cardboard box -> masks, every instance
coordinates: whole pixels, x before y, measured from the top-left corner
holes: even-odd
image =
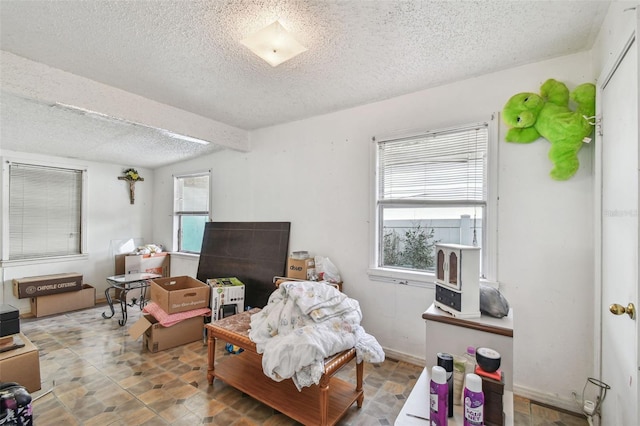
[[[188,276],[173,277],[155,279],[150,282],[151,292],[151,300],[160,306],[161,309],[170,314],[177,313],[201,308],[205,308],[209,307],[210,288],[207,284]]]
[[[131,273],[155,273],[166,277],[170,277],[170,253],[163,252],[153,254],[141,255],[121,254],[115,255],[115,275],[121,275]],[[139,292],[129,292],[127,295],[127,303],[132,303],[134,298],[139,298]],[[120,300],[122,290],[115,288],[114,300]]]
[[[137,322],[130,327],[129,333],[134,340],[137,340],[140,336],[144,334],[143,344],[149,351],[153,353],[203,339],[204,320],[202,316],[193,317],[182,321],[169,327],[165,327],[159,324],[157,320],[151,315],[143,315]]]
[[[163,252],[164,253],[159,253],[143,255],[120,255],[116,256],[116,275],[135,273],[153,273],[168,277],[170,276],[170,257],[169,253]],[[125,269],[120,269],[122,267]]]
[[[16,382],[23,386],[31,393],[41,389],[39,354],[37,347],[23,334],[21,332],[18,336],[26,346],[0,353],[0,382]]]
[[[31,298],[31,313],[36,317],[40,317],[81,309],[87,308],[95,306],[96,294],[95,288],[88,284],[84,284],[82,290],[77,291]]]
[[[244,311],[244,307],[245,285],[238,279],[233,277],[231,278],[222,278],[208,279],[207,282],[211,287],[211,321],[215,321],[222,318],[239,313]]]
[[[315,280],[316,278],[315,263],[314,258],[310,258],[298,259],[290,257],[288,258],[286,275],[288,278],[292,278],[304,280]]]
[[[29,298],[52,294],[81,290],[83,278],[82,274],[74,273],[59,274],[13,279],[13,292],[15,296],[20,299],[25,298]]]

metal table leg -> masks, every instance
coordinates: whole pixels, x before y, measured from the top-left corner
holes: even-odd
[[[126,289],[122,289],[120,293],[120,302],[122,314],[122,320],[118,320],[118,322],[120,326],[124,326],[126,323],[128,318],[127,311],[127,296],[128,290]]]
[[[146,289],[149,285],[148,280],[160,277],[160,274],[140,273],[133,274],[125,274],[106,278],[110,286],[105,292],[105,294],[109,307],[111,313],[105,312],[102,314],[103,318],[113,318],[115,311],[113,304],[114,302],[109,292],[110,289],[114,289],[117,292],[122,314],[122,318],[118,322],[120,326],[124,326],[128,319],[127,307],[138,305],[142,311],[147,302],[146,297]],[[140,300],[133,298],[131,304],[127,303],[127,293],[132,290],[140,290]]]
[[[113,305],[113,302],[110,296],[109,291],[112,287],[108,287],[105,291],[105,294],[111,313],[110,315],[104,312],[102,314],[103,318],[108,319],[112,318],[114,316],[115,312]]]
[[[140,305],[140,309],[143,310],[147,302],[146,296],[146,292],[147,288],[148,287],[144,286],[142,287],[141,288],[141,294]]]

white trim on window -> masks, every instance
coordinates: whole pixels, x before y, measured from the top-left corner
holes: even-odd
[[[381,281],[397,284],[424,287],[432,287],[435,280],[434,274],[427,271],[404,270],[379,266],[380,234],[380,216],[378,202],[379,187],[378,186],[380,166],[378,162],[378,141],[393,140],[413,137],[433,132],[421,131],[404,131],[377,138],[373,137],[370,149],[370,191],[371,196],[370,213],[370,266],[368,273],[370,280]],[[498,175],[498,139],[499,125],[498,114],[493,114],[490,120],[479,125],[486,125],[488,130],[487,150],[486,191],[485,213],[483,235],[483,266],[484,276],[481,281],[489,285],[496,286],[497,271]],[[469,126],[460,126],[456,128],[442,129],[437,132],[447,132],[472,128],[480,124],[476,124]]]
[[[2,163],[2,194],[0,201],[2,240],[0,244],[0,266],[5,267],[10,266],[62,262],[88,258],[87,232],[88,192],[88,167],[80,165],[59,164],[54,162],[25,159],[17,157],[4,157],[0,159]],[[58,255],[27,258],[10,259],[10,181],[10,169],[12,164],[21,164],[30,167],[40,167],[54,169],[60,169],[80,172],[81,176],[79,223],[80,227],[79,253],[75,254]]]
[[[212,178],[211,169],[198,171],[173,175],[173,243],[172,252],[199,256],[199,252],[184,251],[180,251],[181,240],[180,237],[180,218],[188,215],[197,216],[207,216],[209,222],[212,220],[212,184],[211,186]],[[199,176],[208,176],[208,205],[206,210],[190,211],[180,210],[180,201],[177,196],[178,180],[186,178]]]

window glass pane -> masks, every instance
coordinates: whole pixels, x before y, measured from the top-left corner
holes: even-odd
[[[9,259],[13,260],[81,254],[81,245],[82,171],[12,163],[9,172]]]
[[[205,224],[208,219],[208,215],[180,215],[180,222],[181,238],[179,251],[199,253],[201,250]]]
[[[487,200],[487,170],[489,135],[489,123],[477,123],[450,129],[430,131],[410,136],[378,140],[377,161],[377,219],[378,229],[377,266],[424,272],[433,272],[435,244],[441,242],[483,247],[483,226],[486,222],[485,211]]]
[[[480,206],[457,206],[453,207],[427,207],[423,208],[385,207],[381,209],[382,216],[381,220],[382,226],[380,262],[379,266],[430,271],[434,271],[434,246],[435,242],[482,246],[482,228],[484,208]]]
[[[204,175],[181,177],[177,179],[176,192],[177,203],[176,207],[176,211],[205,212],[209,212],[209,174]]]

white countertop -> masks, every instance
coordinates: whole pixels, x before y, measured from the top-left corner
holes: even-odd
[[[429,426],[429,384],[430,380],[427,368],[425,368],[420,376],[407,400],[395,421],[394,426]],[[505,391],[503,398],[503,402],[505,417],[505,426],[513,426],[513,393],[509,391]],[[454,405],[454,417],[449,419],[448,425],[463,425],[463,420],[462,405]]]

